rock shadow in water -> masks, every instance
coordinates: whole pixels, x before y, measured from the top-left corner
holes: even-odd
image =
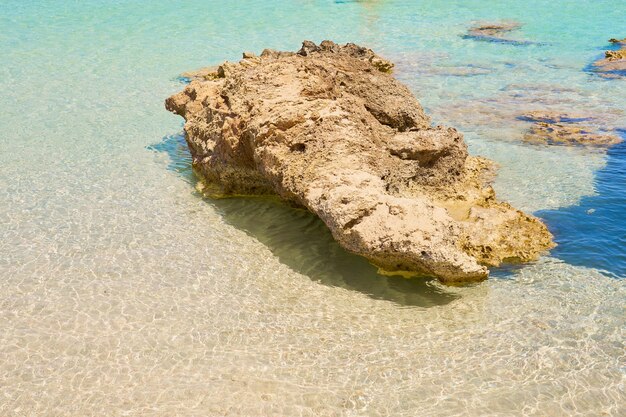
[[[464,39],[494,43],[510,45],[519,46],[526,46],[536,44],[535,42],[518,40],[501,38],[492,36],[478,35],[474,35],[466,34],[461,36]]]
[[[363,293],[375,299],[391,301],[403,306],[427,307],[447,304],[460,296],[449,291],[433,277],[418,277],[410,279],[398,276],[387,276],[379,274],[377,268],[369,263],[365,258],[349,253],[334,240],[329,230],[321,220],[306,210],[293,208],[282,202],[276,197],[255,197],[203,198],[221,214],[226,222],[250,235],[266,246],[285,265],[297,272],[325,285],[339,287]],[[168,169],[176,172],[192,185],[197,182],[191,167],[191,158],[184,138],[181,134],[165,136],[162,141],[148,147],[149,150],[166,153],[170,160]]]
[[[551,255],[571,264],[599,269],[609,276],[626,278],[626,195],[623,191],[626,184],[626,141],[624,141],[607,150],[607,165],[597,173],[595,181],[596,195],[583,198],[578,205],[556,210],[546,210],[535,213],[544,220],[555,237],[558,246],[551,251]],[[622,130],[620,135],[626,139],[626,131]]]

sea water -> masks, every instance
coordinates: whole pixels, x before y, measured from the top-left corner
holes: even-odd
[[[0,1],[0,416],[105,415],[285,416],[626,415],[624,336],[626,256],[626,145],[620,144],[607,151],[576,147],[528,145],[519,139],[529,124],[516,118],[519,113],[543,109],[591,115],[604,128],[625,137],[626,80],[606,80],[589,71],[589,64],[602,55],[609,38],[626,36],[624,1],[391,1],[60,1]],[[396,62],[395,75],[410,87],[435,122],[455,126],[463,132],[472,153],[492,158],[501,166],[494,185],[500,198],[543,218],[560,246],[533,264],[496,269],[488,281],[456,289],[434,281],[382,276],[363,259],[341,250],[319,219],[269,198],[210,199],[197,194],[182,134],[182,120],[164,110],[163,99],[182,88],[179,73],[266,49],[297,50],[303,39],[359,43]],[[482,42],[462,37],[475,21],[516,20],[524,26],[507,35],[523,43]]]

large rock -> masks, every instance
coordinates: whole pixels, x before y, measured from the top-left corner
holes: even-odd
[[[196,173],[206,181],[220,185],[225,194],[276,193],[287,201],[307,208],[323,220],[339,243],[348,250],[364,256],[387,271],[417,271],[437,276],[444,281],[467,281],[484,279],[488,274],[487,266],[499,265],[502,261],[529,261],[553,245],[550,234],[540,221],[496,200],[493,189],[487,184],[493,174],[493,164],[483,158],[469,157],[462,135],[453,128],[440,126],[434,127],[411,92],[389,74],[392,64],[365,48],[352,44],[340,46],[325,40],[320,46],[306,40],[298,53],[265,50],[259,57],[248,53],[240,63],[224,63],[211,73],[191,82],[184,90],[166,100],[167,109],[186,118],[185,130]]]

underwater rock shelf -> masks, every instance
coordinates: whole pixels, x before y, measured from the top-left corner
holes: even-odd
[[[542,144],[581,145],[597,147],[610,147],[623,141],[617,134],[607,133],[606,129],[602,130],[590,124],[594,119],[593,117],[556,112],[542,111],[533,111],[526,113],[519,117],[520,120],[529,121],[534,123],[525,135],[524,140],[528,142]]]
[[[539,220],[497,200],[489,183],[494,173],[494,164],[484,158],[469,156],[462,136],[455,128],[431,125],[431,121],[411,92],[391,75],[393,64],[368,49],[352,44],[341,46],[327,40],[318,45],[306,40],[298,52],[265,51],[259,56],[246,52],[239,63],[227,63],[189,75],[191,82],[183,91],[168,98],[165,108],[185,118],[185,132],[196,173],[206,182],[219,185],[224,194],[277,194],[286,201],[306,208],[321,218],[343,248],[363,256],[386,271],[414,271],[435,276],[445,282],[482,280],[488,276],[488,267],[507,261],[531,261],[553,246],[551,234]]]

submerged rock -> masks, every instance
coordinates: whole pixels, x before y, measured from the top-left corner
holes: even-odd
[[[188,71],[181,73],[180,78],[188,82],[196,80],[205,80],[218,78],[217,72],[218,66],[208,66],[210,67],[205,67],[192,71]]]
[[[542,84],[511,84],[501,89],[496,94],[480,98],[466,99],[448,103],[444,106],[433,109],[438,119],[457,124],[460,129],[479,131],[482,137],[498,141],[524,141],[533,123],[542,122],[547,123],[576,124],[585,132],[618,138],[623,129],[624,111],[616,107],[612,103],[596,96],[591,92],[558,85]],[[532,140],[536,143],[550,143],[546,140]],[[570,141],[572,145],[577,145],[576,141]],[[581,102],[586,104],[581,107]]]
[[[511,21],[503,21],[501,22],[497,22],[481,23],[474,26],[469,29],[466,35],[463,36],[464,39],[473,39],[473,40],[520,45],[532,44],[530,43],[532,42],[507,38],[506,35],[513,31],[518,29],[522,26],[519,22]]]
[[[524,137],[525,141],[536,143],[572,145],[580,145],[599,146],[604,147],[614,145],[622,141],[620,137],[616,135],[597,133],[585,126],[560,123],[554,123],[538,122],[532,126]]]
[[[618,50],[609,50],[605,52],[604,58],[598,60],[592,64],[593,71],[605,78],[621,78],[626,77],[626,38],[622,39],[617,39],[613,38],[608,41],[622,48]]]
[[[524,136],[524,140],[533,143],[565,145],[583,145],[605,147],[620,143],[622,140],[618,135],[610,134],[601,131],[597,128],[583,123],[594,119],[583,115],[575,115],[557,112],[539,111],[533,111],[520,116],[520,119],[535,122]]]
[[[473,35],[480,36],[502,37],[505,33],[521,28],[521,24],[518,22],[511,21],[507,22],[485,23],[472,27],[469,31],[469,34]]]
[[[520,120],[534,122],[540,122],[552,124],[559,123],[574,123],[593,120],[591,116],[580,114],[573,114],[555,111],[538,110],[527,112],[518,117]]]
[[[308,209],[323,220],[339,243],[348,250],[363,256],[386,271],[417,271],[437,276],[445,282],[480,280],[489,275],[486,266],[494,266],[506,261],[530,261],[553,245],[550,233],[539,220],[495,199],[495,193],[489,185],[495,167],[488,160],[469,156],[462,135],[453,128],[441,126],[433,127],[420,105],[408,89],[389,74],[392,64],[365,48],[352,44],[340,46],[326,40],[319,45],[306,41],[297,53],[267,50],[236,63],[224,63],[208,77],[193,81],[184,90],[166,100],[167,109],[184,117],[186,137],[197,174],[206,181],[220,185],[224,194],[276,193],[285,200]]]

